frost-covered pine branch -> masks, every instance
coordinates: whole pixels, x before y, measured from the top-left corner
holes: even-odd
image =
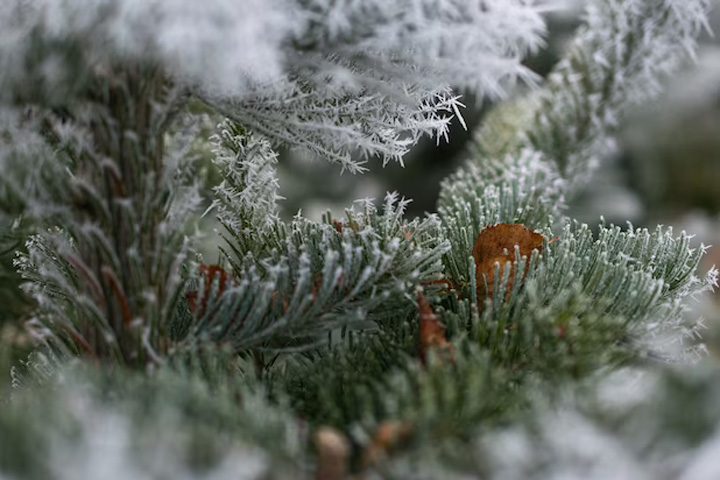
[[[543,26],[538,16],[539,8],[531,3],[519,1],[464,2],[422,1],[391,2],[313,1],[299,3],[309,12],[306,28],[292,40],[292,45],[300,54],[290,56],[290,90],[279,100],[240,102],[223,110],[237,120],[250,119],[250,127],[274,139],[306,146],[310,150],[353,171],[360,171],[361,167],[351,160],[350,153],[357,149],[364,158],[375,154],[387,160],[399,160],[422,133],[443,137],[447,135],[448,121],[462,106],[446,85],[453,85],[468,89],[480,96],[489,95],[498,97],[517,76],[530,80],[533,76],[518,62],[524,54],[538,45]]]
[[[568,53],[551,75],[546,88],[538,97],[538,104],[533,125],[526,130],[530,145],[543,153],[556,164],[573,189],[582,185],[597,166],[598,159],[607,154],[612,144],[611,136],[616,132],[626,112],[634,106],[652,99],[662,90],[662,81],[695,54],[697,34],[707,28],[706,13],[709,7],[709,1],[689,1],[663,0],[659,2],[639,0],[604,0],[589,2],[584,19],[585,25],[568,48]]]
[[[531,93],[525,98],[501,105],[478,132],[476,143],[467,166],[446,180],[440,195],[439,210],[462,213],[467,202],[472,203],[483,197],[486,188],[491,196],[495,190],[505,191],[504,196],[512,204],[498,220],[510,223],[530,221],[530,226],[541,228],[562,216],[565,200],[584,185],[597,167],[599,159],[611,151],[613,136],[625,114],[632,106],[647,101],[659,93],[663,79],[693,55],[697,35],[705,26],[708,1],[590,0],[587,5],[584,24],[568,47],[566,55],[556,67],[541,90]]]
[[[350,154],[358,151],[365,157],[376,154],[386,160],[400,160],[420,134],[446,136],[449,119],[458,114],[459,98],[448,89],[449,84],[470,89],[479,96],[498,95],[519,76],[528,79],[533,75],[519,63],[526,52],[537,47],[544,27],[540,6],[523,0],[471,2],[408,0],[397,2],[348,2],[295,0],[247,1],[241,5],[221,0],[207,2],[99,1],[91,5],[75,0],[28,2],[14,0],[5,3],[0,11],[0,20],[6,40],[0,50],[0,65],[10,74],[2,77],[0,88],[11,102],[37,102],[56,106],[82,95],[93,77],[119,63],[155,62],[171,79],[198,95],[247,128],[267,136],[273,142],[305,148],[354,172],[363,169]],[[180,36],[192,31],[189,40]]]
[[[546,269],[550,276],[541,281],[538,292],[548,300],[576,282],[583,293],[596,300],[598,308],[606,300],[623,307],[608,313],[625,315],[628,319],[653,328],[678,324],[682,315],[677,308],[688,300],[695,288],[704,289],[716,283],[713,275],[701,282],[694,274],[701,250],[692,251],[685,233],[674,239],[666,233],[631,232],[622,235],[614,228],[600,227],[599,239],[595,240],[572,228],[559,235],[552,233],[553,227],[568,222],[564,215],[564,200],[586,182],[595,167],[595,159],[605,154],[622,117],[630,106],[646,100],[658,90],[661,79],[692,54],[696,36],[704,24],[706,1],[661,2],[594,0],[587,4],[586,21],[542,90],[493,114],[480,132],[467,164],[443,183],[439,204],[445,235],[453,246],[445,258],[446,274],[458,288],[467,288],[474,279],[473,259],[469,256],[478,233],[487,226],[499,223],[520,223],[556,238],[543,254],[546,258],[538,271]],[[683,285],[676,298],[666,273],[680,267],[684,272],[676,282]],[[642,258],[648,248],[663,254],[652,257],[665,265],[653,264],[643,265]],[[559,268],[561,264],[575,257],[575,248],[585,249],[574,268]],[[629,277],[643,274],[654,287],[645,282],[635,284]],[[627,304],[618,300],[617,295],[627,293],[631,298]],[[600,284],[611,289],[600,294]],[[646,304],[641,300],[647,293],[651,298]],[[645,240],[636,245],[636,234]],[[615,253],[607,251],[609,240]],[[655,312],[662,304],[664,313]]]
[[[176,163],[172,155],[165,156],[164,148],[167,118],[173,115],[174,89],[153,69],[139,68],[100,78],[95,86],[98,97],[77,102],[64,119],[52,112],[38,112],[35,116],[42,126],[41,132],[48,147],[55,150],[54,162],[59,166],[52,177],[37,176],[41,181],[37,188],[45,194],[41,197],[29,197],[41,229],[27,241],[27,252],[17,258],[16,263],[26,281],[25,288],[39,306],[32,323],[37,338],[62,355],[86,355],[95,359],[110,358],[132,366],[158,360],[159,353],[169,348],[165,337],[182,285],[178,270],[189,250],[182,230],[198,201],[197,193],[186,177],[187,167]]]
[[[269,231],[280,226],[277,201],[281,198],[278,193],[279,187],[276,171],[277,154],[264,137],[243,131],[239,125],[227,121],[218,127],[218,133],[213,137],[215,144],[213,161],[223,176],[223,181],[213,189],[215,198],[208,212],[217,210],[216,215],[227,232],[232,232],[243,252],[253,251],[251,246],[246,244],[252,240],[256,253],[258,247],[263,248],[263,238],[270,245]]]
[[[179,268],[186,253],[182,228],[198,199],[186,168],[175,174],[177,150],[164,148],[173,123],[193,98],[231,118],[239,131],[253,133],[234,148],[255,151],[272,164],[271,146],[281,145],[304,148],[355,172],[363,169],[357,159],[373,155],[398,161],[421,134],[444,136],[461,103],[450,84],[470,89],[479,96],[498,95],[518,77],[528,80],[533,76],[520,63],[524,54],[540,45],[542,4],[526,1],[469,3],[415,0],[395,4],[288,0],[243,2],[243,6],[220,0],[202,3],[178,2],[97,1],[91,5],[73,0],[28,2],[13,0],[0,6],[0,22],[5,40],[0,48],[2,101],[7,107],[11,129],[34,131],[38,142],[30,173],[22,178],[23,162],[17,155],[8,165],[16,177],[2,183],[19,207],[39,218],[39,234],[29,243],[30,251],[18,260],[31,292],[45,311],[35,322],[42,337],[54,331],[66,348],[126,359],[151,358],[171,347],[161,340],[181,303]],[[232,205],[220,212],[238,241],[240,265],[246,253],[254,252],[261,276],[274,269],[262,264],[273,254],[276,262],[287,262],[288,246],[282,244],[293,235],[326,235],[327,225],[311,233],[298,222],[284,237],[275,215],[273,193],[263,208],[246,206],[236,183],[244,181],[246,200],[262,186],[264,174],[219,161],[228,178],[216,192]],[[276,231],[265,246],[243,249],[242,244],[259,217]],[[363,260],[385,272],[383,254],[364,231]],[[232,209],[249,218],[229,220]],[[361,291],[351,282],[346,287],[354,295]],[[179,41],[179,35],[190,31],[193,37]],[[45,170],[37,157],[53,164]]]
[[[302,478],[306,469],[303,449],[307,434],[286,405],[267,403],[265,391],[236,375],[230,384],[227,376],[218,384],[207,383],[212,367],[205,364],[203,374],[198,366],[178,370],[163,367],[152,376],[130,371],[101,371],[88,365],[77,365],[63,369],[62,375],[52,375],[45,383],[24,391],[16,391],[12,402],[4,403],[0,418],[0,448],[3,453],[0,470],[17,478],[72,478],[147,479],[162,477],[199,478],[209,475],[222,479]],[[217,374],[221,364],[232,371],[239,371],[239,364],[218,362]]]
[[[216,162],[226,178],[216,189],[215,206],[222,224],[227,245],[224,249],[230,272],[218,267],[208,269],[208,274],[198,279],[193,316],[181,330],[198,339],[209,338],[216,342],[229,342],[236,351],[260,350],[281,351],[285,349],[316,347],[320,336],[340,327],[375,330],[398,306],[407,308],[414,286],[438,276],[441,270],[440,257],[447,249],[447,243],[436,241],[437,219],[406,221],[403,216],[407,202],[392,194],[387,195],[381,212],[369,201],[361,202],[359,212],[354,208],[348,209],[344,220],[333,220],[329,215],[320,223],[311,221],[298,214],[290,223],[281,222],[277,214],[277,183],[274,166],[276,155],[262,139],[226,122],[216,137]]]
[[[602,154],[627,105],[642,100],[637,84],[657,79],[689,54],[705,15],[705,0],[590,0],[584,27],[543,90],[494,114],[480,133],[468,165],[444,182],[438,215],[412,220],[404,218],[407,201],[389,193],[379,208],[369,200],[358,202],[340,219],[279,218],[278,146],[300,147],[352,171],[361,171],[364,156],[399,159],[421,134],[444,135],[460,104],[450,85],[495,98],[516,79],[535,81],[520,63],[523,54],[538,46],[544,3],[521,0],[307,0],[175,2],[145,1],[14,0],[0,5],[0,68],[0,101],[4,104],[0,157],[0,210],[10,219],[22,213],[35,231],[16,261],[37,306],[31,325],[41,345],[28,361],[14,364],[11,407],[0,411],[0,453],[8,444],[14,454],[0,456],[0,472],[21,478],[94,475],[114,458],[123,477],[156,476],[274,478],[490,478],[555,461],[557,430],[545,429],[543,402],[551,408],[569,405],[591,419],[578,424],[601,423],[584,404],[563,403],[565,391],[587,399],[595,382],[624,366],[658,371],[702,348],[683,344],[679,354],[660,345],[695,333],[681,318],[690,300],[716,283],[714,269],[703,279],[697,272],[703,247],[692,249],[689,234],[601,225],[595,232],[564,217],[563,200],[584,182],[593,158]],[[222,180],[201,200],[192,156],[199,132],[185,131],[197,112],[225,115],[207,150]],[[204,199],[220,220],[224,241],[217,266],[191,260],[195,210]],[[495,457],[506,428],[516,427],[524,446],[544,442],[508,468]],[[481,230],[499,223],[532,235],[532,249],[496,238],[476,246]],[[485,249],[499,251],[488,271],[479,272]],[[102,427],[115,436],[103,444]],[[647,49],[659,45],[662,59]]]

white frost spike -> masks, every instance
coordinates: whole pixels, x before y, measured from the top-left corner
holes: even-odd
[[[249,228],[259,231],[264,231],[278,221],[277,200],[281,198],[278,194],[279,185],[275,172],[275,166],[277,162],[277,155],[271,148],[267,140],[257,135],[240,132],[229,121],[221,126],[221,132],[214,137],[216,155],[214,161],[226,178],[220,185],[214,188],[217,199],[211,208],[216,207],[220,219],[229,227],[239,231]]]

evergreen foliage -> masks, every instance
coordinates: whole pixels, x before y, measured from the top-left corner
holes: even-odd
[[[14,376],[0,419],[0,475],[15,478],[321,478],[471,478],[582,477],[651,478],[672,454],[680,458],[666,478],[713,478],[705,462],[717,448],[717,366],[690,367],[696,361],[712,364],[686,311],[698,295],[716,286],[715,269],[702,276],[697,269],[704,251],[683,231],[599,225],[596,231],[567,217],[564,203],[590,179],[628,108],[657,94],[664,76],[691,57],[709,5],[703,0],[588,0],[584,24],[544,85],[520,63],[524,55],[540,46],[546,2],[421,0],[383,1],[292,0],[232,2],[97,1],[90,6],[77,0],[11,1],[0,6],[0,66],[0,170],[0,297],[22,306],[8,315],[27,318],[36,351],[26,360],[0,358]],[[408,201],[390,192],[381,207],[360,200],[340,219],[278,216],[277,147],[301,148],[356,174],[370,155],[398,162],[422,134],[442,139],[462,104],[451,86],[485,97],[501,98],[517,78],[534,87],[526,97],[498,107],[481,128],[465,165],[443,182],[437,213],[413,220],[403,217]],[[492,273],[479,276],[473,247],[482,229],[500,224],[521,224],[543,234],[543,245],[525,256],[512,242]],[[208,147],[221,180],[203,200],[197,167],[198,110],[224,116]],[[198,256],[197,210],[205,200],[222,225],[219,264],[207,265]],[[11,250],[27,297],[20,297],[5,258]],[[628,371],[653,384],[635,397]],[[702,422],[682,412],[694,406],[702,413]]]

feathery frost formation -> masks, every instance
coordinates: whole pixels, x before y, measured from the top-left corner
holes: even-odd
[[[566,57],[556,66],[543,89],[509,106],[501,105],[480,130],[468,163],[443,183],[439,204],[439,211],[451,249],[445,260],[448,274],[456,285],[467,285],[474,274],[467,253],[480,230],[496,223],[521,223],[548,234],[568,220],[564,216],[564,202],[589,178],[599,158],[606,154],[619,121],[630,106],[648,99],[658,91],[662,78],[693,53],[697,36],[705,24],[706,2],[596,0],[588,3],[585,22],[568,48]],[[621,306],[615,313],[655,328],[664,328],[679,318],[678,308],[693,296],[696,288],[710,288],[717,282],[714,269],[701,281],[694,273],[704,249],[690,250],[689,237],[683,232],[677,239],[660,230],[653,234],[643,231],[620,234],[618,229],[601,226],[598,240],[581,233],[584,229],[568,228],[548,250],[547,268],[555,261],[560,265],[574,261],[576,246],[588,245],[575,267],[550,269],[550,276],[541,287],[549,299],[556,285],[562,290],[574,282],[601,305],[605,301]],[[661,307],[669,313],[658,322],[653,309]],[[652,283],[631,281],[631,276],[644,276]],[[629,303],[620,302],[618,295],[629,295]],[[671,281],[664,276],[670,271],[675,279]],[[646,303],[640,300],[647,294],[651,300]]]
[[[351,154],[359,150],[363,158],[376,154],[387,160],[399,161],[421,134],[445,137],[451,116],[459,114],[460,101],[449,89],[450,84],[470,89],[479,96],[501,94],[518,76],[530,79],[532,75],[520,62],[524,54],[538,46],[544,27],[538,6],[524,0],[498,0],[479,2],[412,0],[385,2],[302,0],[244,1],[241,5],[227,0],[165,2],[132,0],[87,2],[74,0],[28,2],[12,0],[0,6],[0,23],[5,41],[0,49],[0,66],[6,73],[0,80],[0,90],[13,101],[61,104],[80,95],[95,75],[112,74],[115,63],[157,62],[175,82],[195,92],[223,113],[275,142],[302,147],[355,173],[363,169]]]
[[[680,2],[673,0],[652,1],[640,0],[589,1],[582,25],[567,49],[567,53],[554,70],[543,88],[518,101],[500,106],[478,132],[476,153],[466,166],[447,180],[441,193],[440,208],[454,208],[452,204],[479,201],[485,187],[496,188],[519,182],[529,183],[531,188],[514,188],[520,191],[518,205],[523,211],[527,208],[557,216],[561,215],[565,199],[584,184],[597,166],[599,158],[611,151],[612,137],[624,115],[632,106],[648,100],[659,92],[663,78],[694,53],[697,35],[706,25],[707,1]],[[519,156],[539,158],[543,161],[518,161]],[[532,188],[547,194],[531,195]]]
[[[690,363],[706,357],[695,326],[684,317],[690,301],[716,285],[715,269],[701,279],[697,269],[705,247],[693,248],[688,234],[600,224],[596,232],[565,217],[565,203],[591,176],[627,109],[657,93],[663,77],[692,55],[708,6],[705,0],[588,0],[583,26],[544,85],[520,63],[524,55],[540,46],[546,3],[527,0],[283,0],[263,1],[11,0],[0,5],[0,168],[0,246],[25,241],[14,260],[33,305],[26,307],[37,351],[12,367],[13,399],[0,412],[0,474],[20,478],[107,477],[106,467],[118,478],[369,478],[585,478],[587,472],[622,478],[651,478],[674,453],[680,458],[666,478],[712,478],[703,461],[717,449],[714,430],[719,423],[717,366],[669,369],[667,362]],[[301,148],[356,173],[367,156],[399,161],[422,134],[443,137],[462,104],[450,86],[497,99],[518,79],[541,88],[493,111],[477,135],[466,165],[443,182],[438,212],[412,221],[403,217],[408,201],[390,192],[379,208],[369,200],[358,201],[339,218],[283,220],[278,213],[277,147]],[[544,236],[525,259],[518,245],[499,245],[519,266],[495,264],[493,273],[478,275],[474,247],[481,230],[500,223],[520,223]],[[193,256],[200,205],[219,220],[224,242],[213,265]],[[647,395],[634,395],[622,368],[655,382]],[[226,117],[206,145],[199,119]],[[684,416],[683,398],[692,398],[703,424]],[[206,175],[198,155],[212,158],[213,173]],[[202,190],[214,173],[222,178],[214,184]]]
[[[707,28],[706,13],[709,7],[708,1],[681,2],[673,0],[662,0],[658,2],[616,0],[600,2],[589,2],[585,18],[585,23],[568,49],[568,54],[551,75],[544,93],[540,93],[534,124],[526,132],[530,145],[552,159],[573,188],[581,187],[590,177],[600,157],[609,153],[608,136],[613,134],[627,111],[635,105],[649,100],[661,91],[663,78],[678,68],[688,57],[692,57],[696,48],[696,38],[702,29]]]

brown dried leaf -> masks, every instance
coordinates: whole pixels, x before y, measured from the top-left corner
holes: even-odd
[[[427,299],[424,295],[418,295],[418,304],[420,328],[419,337],[419,352],[421,363],[426,364],[428,351],[432,348],[435,348],[448,357],[451,363],[453,360],[453,345],[446,340],[445,335],[446,328],[440,321],[437,315],[433,312]]]
[[[473,246],[473,256],[475,260],[476,270],[477,297],[480,302],[487,297],[492,298],[495,288],[495,264],[500,263],[500,279],[504,274],[506,262],[511,262],[511,270],[506,292],[506,302],[509,298],[513,287],[515,271],[515,245],[519,247],[520,255],[526,257],[523,280],[527,274],[530,256],[533,250],[538,250],[542,249],[544,239],[542,235],[519,224],[500,224],[483,229],[480,233]]]
[[[409,424],[397,421],[392,421],[388,420],[380,424],[373,435],[371,442],[367,446],[363,454],[363,466],[366,468],[376,465],[397,449],[407,442],[412,436],[412,428]]]

